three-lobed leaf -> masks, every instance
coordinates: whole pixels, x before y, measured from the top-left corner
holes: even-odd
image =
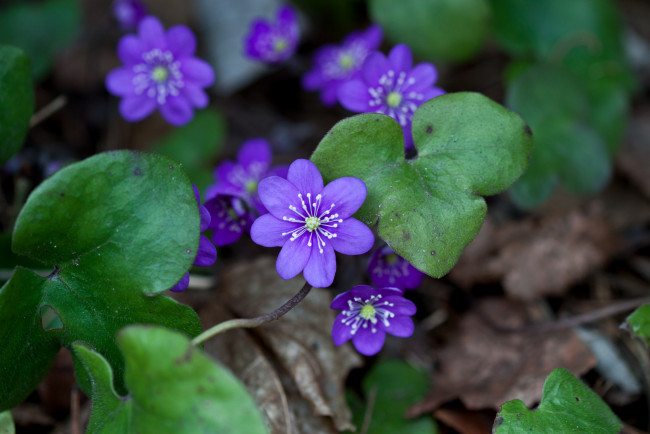
[[[601,398],[567,370],[559,368],[551,372],[544,385],[542,399],[538,408],[534,410],[529,410],[522,401],[518,399],[504,403],[494,423],[493,432],[497,434],[528,432],[597,433],[618,433],[621,429],[621,423],[605,402]]]
[[[229,372],[208,358],[185,337],[178,333],[161,328],[142,326],[129,326],[118,334],[117,341],[126,361],[126,384],[129,394],[125,396],[118,396],[113,388],[111,367],[101,355],[82,343],[73,344],[73,351],[92,380],[92,391],[93,407],[87,433],[142,432],[171,433],[225,432],[266,433],[267,430],[262,417],[244,386]]]
[[[456,262],[463,249],[476,235],[484,219],[487,207],[482,196],[495,194],[509,187],[524,172],[531,150],[532,142],[528,128],[520,117],[480,94],[470,93],[441,95],[425,103],[416,111],[413,122],[413,135],[418,155],[412,159],[405,159],[401,127],[388,116],[376,114],[363,114],[341,121],[324,137],[311,157],[327,181],[346,176],[354,176],[364,180],[368,189],[367,201],[355,215],[369,225],[378,224],[379,235],[397,252],[417,268],[436,278],[446,274]]]
[[[15,47],[0,45],[0,165],[7,161],[22,145],[28,130],[30,120],[34,107],[34,95],[29,60],[23,51]]]
[[[105,355],[115,371],[117,389],[123,392],[123,359],[115,343],[115,333],[124,326],[135,323],[156,324],[195,335],[201,332],[200,320],[193,310],[165,296],[153,295],[173,286],[191,266],[199,241],[200,224],[196,199],[187,177],[174,161],[162,156],[125,151],[116,151],[95,156],[61,170],[47,180],[31,194],[16,222],[13,241],[13,251],[41,261],[55,269],[50,276],[42,277],[24,268],[17,268],[13,276],[0,290],[0,341],[4,343],[0,365],[0,377],[12,380],[0,382],[0,409],[11,408],[27,396],[44,376],[60,347],[69,347],[74,341],[84,341]],[[77,371],[82,389],[88,390],[90,385],[84,371]]]

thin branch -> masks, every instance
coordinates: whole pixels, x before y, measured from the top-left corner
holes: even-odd
[[[198,345],[220,333],[235,328],[253,328],[278,319],[290,311],[302,301],[310,291],[312,287],[309,283],[305,284],[298,293],[279,308],[267,314],[255,318],[237,319],[229,320],[218,324],[205,331],[192,340],[192,345]]]
[[[67,97],[64,95],[60,95],[53,100],[38,111],[31,117],[29,127],[31,128],[37,125],[46,119],[51,116],[62,108],[67,104]]]
[[[643,297],[619,302],[606,307],[582,314],[574,316],[537,324],[532,324],[514,328],[503,327],[497,324],[481,311],[477,311],[481,320],[492,329],[499,333],[520,333],[524,334],[535,333],[544,333],[574,327],[592,322],[618,314],[632,310],[642,305],[650,303],[650,297]]]

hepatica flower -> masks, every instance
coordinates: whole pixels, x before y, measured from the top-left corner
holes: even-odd
[[[250,230],[251,225],[255,218],[254,214],[248,210],[242,199],[233,196],[225,195],[217,195],[205,203],[205,206],[209,211],[211,218],[208,228],[214,230],[212,238],[213,243],[217,246],[224,246],[236,242],[242,235]]]
[[[173,125],[182,125],[192,120],[194,108],[204,108],[208,103],[208,97],[203,89],[214,82],[214,73],[209,64],[202,60],[194,57],[196,42],[194,35],[188,27],[182,25],[174,26],[166,32],[157,18],[149,15],[140,22],[137,35],[125,35],[118,44],[118,55],[124,65],[111,71],[106,78],[106,86],[110,93],[122,97],[119,108],[122,115],[127,121],[139,121],[158,109],[167,122]]]
[[[258,184],[263,178],[273,175],[286,177],[287,167],[281,166],[271,167],[272,156],[270,144],[264,139],[256,138],[244,142],[238,152],[237,161],[225,161],[216,168],[214,172],[216,183],[208,187],[206,195],[210,199],[217,195],[228,195],[242,198],[246,203],[260,214],[266,213],[267,211],[258,195]]]
[[[349,110],[357,112],[373,112],[385,114],[394,118],[403,128],[406,150],[411,149],[413,145],[411,126],[413,114],[419,106],[430,99],[445,93],[442,89],[433,86],[437,78],[437,71],[431,63],[421,63],[413,67],[412,55],[408,45],[401,44],[394,47],[390,52],[387,59],[381,52],[372,52],[363,64],[361,77],[344,83],[338,90],[338,98],[342,105]]]
[[[303,76],[302,85],[307,90],[321,90],[320,97],[323,104],[327,106],[332,106],[337,102],[337,90],[344,82],[361,76],[361,68],[367,56],[379,47],[382,39],[382,31],[378,25],[373,25],[364,31],[354,32],[348,35],[340,45],[329,44],[322,47],[315,53],[313,60],[313,68]]]
[[[192,265],[204,267],[213,265],[216,262],[217,252],[215,247],[205,235],[200,234],[200,239],[198,251],[194,261]],[[200,197],[197,187],[193,186],[200,213],[200,231],[202,232],[207,229],[211,221],[211,216],[209,212],[200,202]],[[188,271],[179,282],[169,289],[174,292],[181,292],[185,290],[189,283],[189,273]]]
[[[335,251],[350,255],[363,254],[373,246],[374,237],[370,229],[364,224],[351,216],[359,209],[365,199],[367,191],[364,182],[357,178],[347,177],[336,179],[324,187],[322,177],[315,165],[308,160],[298,159],[290,165],[286,179],[276,176],[267,177],[259,183],[259,197],[269,212],[256,219],[251,228],[251,236],[253,241],[265,247],[282,247],[276,263],[276,270],[283,279],[291,279],[302,271],[307,282],[314,287],[329,287],[333,281],[336,269]]]
[[[128,30],[132,30],[136,28],[141,20],[147,15],[147,10],[143,3],[137,0],[115,0],[112,5],[112,12],[117,21],[122,28]]]
[[[373,285],[377,287],[396,287],[402,289],[414,289],[419,286],[425,274],[418,270],[403,258],[395,253],[390,246],[385,246],[374,252],[369,262],[367,271],[370,276]]]
[[[244,39],[244,54],[250,58],[264,62],[273,64],[281,62],[287,59],[295,52],[299,39],[299,28],[297,15],[295,11],[292,7],[286,5],[278,9],[274,23],[263,19],[256,19],[251,23],[249,32]]]
[[[410,301],[402,297],[402,290],[395,288],[383,288],[377,289],[366,285],[354,286],[350,291],[337,295],[331,303],[331,309],[342,310],[335,319],[332,330],[332,337],[336,346],[341,345],[351,339],[356,349],[362,354],[369,356],[376,354],[384,345],[386,333],[400,337],[410,337],[414,330],[414,325],[410,316],[416,313],[416,306]]]

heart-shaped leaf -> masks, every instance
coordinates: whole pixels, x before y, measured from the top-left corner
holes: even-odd
[[[0,412],[0,434],[15,434],[15,428],[13,422],[12,416],[10,411]]]
[[[650,304],[646,304],[636,309],[626,320],[626,328],[634,334],[645,340],[650,346]]]
[[[162,156],[123,151],[98,155],[63,169],[47,180],[32,193],[16,222],[13,243],[14,250],[54,267],[54,272],[46,278],[20,267],[0,291],[0,340],[3,344],[3,356],[0,360],[0,377],[12,380],[0,382],[0,410],[10,408],[25,398],[44,376],[58,349],[81,339],[105,355],[115,370],[116,388],[123,392],[123,361],[115,342],[115,332],[131,323],[159,324],[194,336],[201,331],[199,319],[193,310],[165,296],[147,295],[162,291],[174,285],[191,266],[199,241],[200,223],[196,201],[191,184],[175,162]],[[80,384],[85,391],[90,388],[83,371],[78,371]]]
[[[482,195],[495,194],[509,187],[524,171],[531,151],[532,141],[529,130],[520,117],[480,94],[470,93],[441,95],[425,103],[416,111],[413,122],[413,135],[418,156],[410,160],[405,159],[401,127],[388,116],[376,114],[363,114],[339,122],[323,139],[311,157],[327,181],[346,176],[356,176],[366,183],[368,190],[366,201],[356,216],[369,225],[378,224],[379,235],[398,253],[419,269],[434,277],[441,277],[453,267],[463,249],[476,235],[483,221],[487,208]]]
[[[0,46],[0,108],[0,157],[0,165],[7,161],[22,145],[26,135],[34,106],[34,98],[29,61],[26,55],[19,48],[8,46]]]
[[[93,407],[87,433],[134,433],[145,432],[191,434],[202,432],[238,432],[254,434],[267,432],[262,416],[244,386],[229,372],[208,358],[199,350],[191,345],[188,339],[178,333],[161,328],[140,326],[129,326],[118,334],[117,341],[126,361],[125,381],[129,394],[125,396],[118,396],[112,386],[112,370],[105,358],[82,343],[73,344],[73,351],[93,380],[91,394],[93,401]]]
[[[559,368],[551,372],[544,385],[542,399],[538,408],[530,411],[520,399],[506,402],[498,414],[492,431],[497,434],[519,433],[524,432],[573,433],[595,433],[612,434],[620,432],[621,424],[613,412],[601,398],[567,370]]]

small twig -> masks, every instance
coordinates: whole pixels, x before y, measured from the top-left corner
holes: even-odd
[[[253,318],[246,318],[229,320],[218,324],[205,331],[192,340],[192,345],[198,345],[220,333],[235,328],[253,328],[278,319],[290,311],[302,301],[310,291],[312,287],[309,283],[305,284],[298,293],[279,308],[268,314]]]
[[[582,314],[543,323],[527,325],[520,327],[513,328],[503,327],[497,324],[478,309],[477,311],[480,319],[493,330],[500,333],[521,333],[525,334],[532,333],[544,333],[574,327],[599,320],[614,315],[634,309],[644,304],[650,303],[650,297],[643,297],[624,301],[606,307]]]
[[[364,434],[368,433],[372,419],[372,415],[376,398],[379,389],[375,386],[370,390],[367,404],[361,429],[360,430],[360,434]]]
[[[39,110],[31,117],[29,127],[31,128],[37,125],[46,119],[51,116],[62,108],[67,104],[67,97],[64,95],[60,95]]]

